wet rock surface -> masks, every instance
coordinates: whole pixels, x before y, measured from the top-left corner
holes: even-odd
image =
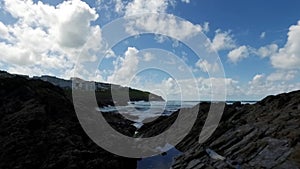
[[[211,137],[202,144],[198,142],[200,133],[206,119],[210,103],[201,103],[198,112],[197,120],[189,134],[175,147],[184,153],[176,158],[172,168],[175,169],[197,169],[220,168],[300,168],[300,95],[300,91],[296,91],[289,93],[282,94],[275,96],[269,96],[253,105],[243,105],[238,102],[231,105],[226,105],[221,121],[218,127]],[[144,132],[143,137],[155,135],[164,131],[172,125],[177,116],[178,112],[170,116],[158,120],[154,123],[143,126],[140,130]],[[207,148],[211,149],[226,158],[225,160],[213,160],[206,152]]]
[[[0,72],[0,169],[41,169],[80,169],[85,168],[89,169],[98,168],[96,169],[136,168],[137,160],[116,156],[102,149],[93,142],[86,134],[81,127],[76,116],[71,100],[67,97],[62,89],[51,84],[40,80],[33,80],[22,76],[12,75],[4,72]],[[118,115],[109,115],[105,117],[112,127],[126,135],[133,135],[135,130],[130,121],[124,120],[122,116]]]

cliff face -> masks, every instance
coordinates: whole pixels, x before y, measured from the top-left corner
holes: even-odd
[[[191,132],[175,147],[183,152],[182,156],[177,157],[172,167],[174,169],[195,169],[218,168],[300,168],[300,91],[296,91],[290,93],[267,97],[261,101],[253,105],[242,105],[238,103],[226,106],[220,124],[212,136],[203,144],[198,144],[199,135],[206,118],[210,103],[201,103],[200,108],[196,122]],[[166,118],[162,118],[154,123],[146,125],[140,131],[144,137],[155,135],[165,130],[173,123],[177,116],[177,112],[171,116]],[[210,156],[211,150],[221,156],[219,159],[215,159]]]
[[[70,100],[62,89],[44,81],[29,79],[25,77],[9,74],[4,72],[0,72],[0,169],[7,169],[18,168],[27,169],[35,169],[39,168],[50,169],[58,169],[69,168],[71,169],[94,168],[112,169],[128,167],[126,168],[136,168],[136,160],[120,157],[112,154],[102,149],[92,142],[82,129],[78,121],[72,104]],[[108,122],[115,128],[127,135],[133,135],[135,128],[131,126],[131,122],[127,121],[116,115],[107,117]],[[124,123],[118,123],[122,119]]]

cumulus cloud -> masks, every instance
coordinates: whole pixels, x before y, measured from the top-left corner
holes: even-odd
[[[105,58],[108,58],[106,59],[111,58],[117,57],[116,56],[115,52],[111,49],[107,50],[105,54]]]
[[[190,0],[180,0],[185,3],[190,3]]]
[[[273,55],[278,51],[278,45],[276,44],[269,44],[271,45],[264,46],[259,48],[256,52],[257,55],[263,58],[272,56]]]
[[[166,10],[169,4],[169,0],[153,0],[149,1],[141,0],[133,0],[132,2],[128,3],[126,7],[125,8],[125,15],[127,16],[140,14],[147,13],[164,13]]]
[[[141,30],[157,34],[169,35],[170,37],[181,40],[186,39],[187,39],[196,35],[202,31],[202,27],[199,25],[195,25],[190,22],[186,21],[178,20],[177,19],[174,15],[166,15],[162,16],[158,15],[148,15],[146,16],[142,16],[132,19],[134,20],[129,20],[126,26],[126,31],[131,34],[135,34],[139,32],[138,30]]]
[[[154,58],[155,60],[155,56],[152,54],[148,52],[144,54],[143,59],[144,61],[148,62],[153,60]]]
[[[175,6],[175,0],[153,0],[149,1],[141,0],[131,0],[127,1],[119,0],[97,0],[96,3],[97,9],[102,11],[102,13],[105,13],[106,17],[109,18],[115,14],[119,16],[128,16],[141,14],[148,13],[166,13],[168,6]]]
[[[123,0],[115,0],[115,11],[118,13],[123,13],[124,11],[125,6],[123,2],[121,1]]]
[[[215,72],[219,71],[219,67],[217,63],[210,63],[206,60],[202,59],[199,59],[196,63],[196,67],[200,68],[203,72]]]
[[[288,72],[288,74],[290,74],[288,78],[284,77],[282,73],[283,72],[276,72],[271,74],[268,76],[263,75],[265,74],[259,74],[255,75],[251,81],[250,81],[248,86],[244,89],[246,95],[250,98],[257,99],[261,99],[269,95],[273,95],[281,93],[290,91],[299,90],[300,83],[287,83],[289,82],[287,81],[292,79],[294,75],[294,72]]]
[[[277,71],[273,73],[270,74],[267,78],[268,81],[288,81],[294,79],[296,75],[299,72],[295,71],[284,71],[280,70],[282,71]]]
[[[9,72],[14,74],[29,75],[34,75],[39,76],[47,74],[52,75],[50,74],[44,70],[38,67],[33,67],[35,66],[31,67],[17,66],[11,66],[13,67],[9,67],[8,70]]]
[[[58,41],[62,46],[67,47],[73,47],[71,48],[81,47],[86,41],[91,31],[90,24],[91,21],[95,21],[98,17],[98,15],[95,10],[90,8],[87,4],[82,2],[83,1],[76,0],[72,0],[74,1],[67,1],[57,6],[57,9],[58,23],[56,23],[57,27],[55,29],[54,24],[50,26],[53,26],[57,34],[56,36]]]
[[[264,83],[264,81],[265,75],[263,74],[257,74],[253,77],[252,81],[249,82],[250,85],[259,85],[263,83]]]
[[[222,32],[219,28],[217,31],[216,29],[215,35],[211,43],[210,48],[213,50],[219,51],[222,50],[231,49],[235,47],[236,47],[235,41],[229,31]]]
[[[299,69],[300,67],[300,22],[299,20],[297,25],[293,25],[289,28],[288,37],[287,41],[284,47],[279,49],[279,51],[275,54],[270,57],[272,65],[276,68],[283,69]]]
[[[0,38],[4,39],[8,38],[9,34],[8,29],[6,26],[7,25],[4,25],[0,20]]]
[[[205,32],[209,32],[210,28],[209,27],[209,22],[204,22],[203,27],[203,31]]]
[[[16,20],[14,24],[7,25],[0,23],[0,47],[1,54],[0,61],[4,62],[8,67],[12,66],[15,72],[20,72],[23,70],[20,66],[27,66],[27,70],[32,68],[33,71],[24,71],[35,74],[42,72],[49,74],[52,72],[59,72],[65,75],[65,71],[70,71],[74,66],[76,58],[80,53],[84,60],[94,60],[95,58],[91,51],[100,49],[101,45],[101,30],[99,26],[92,26],[90,23],[94,21],[98,18],[98,15],[94,9],[88,6],[88,4],[79,0],[64,1],[56,6],[52,6],[39,1],[35,3],[31,0],[24,1],[20,0],[5,0],[3,8],[6,12],[12,15]]]
[[[231,62],[236,63],[241,60],[248,57],[249,55],[249,49],[245,46],[241,46],[239,47],[235,49],[234,49],[228,53],[228,57]]]
[[[221,100],[225,98],[221,98],[221,93],[228,92],[228,96],[232,96],[241,95],[241,91],[237,81],[230,78],[206,78],[200,77],[196,78],[178,79],[174,79],[170,77],[162,80],[160,83],[154,83],[138,84],[137,83],[135,87],[140,89],[145,90],[145,89],[154,93],[159,94],[163,93],[166,98],[172,100],[212,100],[212,94],[216,95],[215,96],[214,100]],[[157,93],[158,90],[161,93]]]
[[[118,60],[114,62],[115,68],[115,69],[112,75],[110,75],[107,79],[108,82],[120,84],[127,86],[129,85],[131,79],[134,77],[138,67],[139,62],[138,55],[139,51],[136,48],[132,47],[128,47],[127,51],[125,53],[124,57],[122,57],[118,58]]]
[[[195,25],[190,22],[176,19],[174,15],[170,14],[167,16],[162,16],[156,15],[148,16],[142,15],[138,16],[135,15],[151,13],[154,14],[159,14],[166,13],[169,6],[174,5],[174,0],[153,0],[149,1],[141,0],[134,0],[127,3],[125,1],[122,5],[120,4],[117,6],[123,6],[125,18],[129,19],[128,20],[128,24],[126,26],[126,31],[131,34],[139,33],[139,30],[147,31],[156,34],[170,35],[173,38],[181,39],[180,40],[191,37],[198,33],[202,31],[202,27],[197,24]],[[158,36],[158,41],[163,42],[165,38],[162,36]],[[208,23],[204,23],[204,31],[208,31]],[[136,16],[130,20],[130,16]],[[117,1],[115,4],[118,5]]]

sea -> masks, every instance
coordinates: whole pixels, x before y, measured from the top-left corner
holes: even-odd
[[[172,114],[174,112],[182,108],[191,108],[201,102],[202,101],[171,101],[173,100],[165,102],[166,101],[150,101],[152,102],[142,101],[128,102],[128,104],[124,106],[109,106],[100,108],[96,108],[100,111],[104,113],[107,112],[117,112],[127,117],[131,120],[135,122],[134,126],[138,128],[139,128],[143,125],[143,121],[147,119],[154,118],[156,118],[160,116],[168,116]],[[252,104],[256,103],[256,101],[241,101],[242,104]],[[226,104],[232,104],[237,101],[226,101]]]

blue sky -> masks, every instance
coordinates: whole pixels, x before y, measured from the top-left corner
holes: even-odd
[[[0,69],[13,73],[33,75],[49,74],[68,79],[75,75],[85,79],[126,85],[163,95],[166,99],[203,100],[213,99],[212,93],[221,93],[226,88],[226,100],[258,100],[268,95],[300,89],[299,69],[300,65],[300,1],[295,0],[285,1],[281,0],[265,1],[253,0],[249,1],[231,0],[151,0],[147,1],[139,0],[106,0],[88,1],[74,0],[70,1],[54,0],[37,1],[5,0],[0,2]],[[143,29],[151,33],[132,36],[122,40],[109,50],[106,39],[117,37],[118,28],[111,28],[107,31],[106,26],[118,18],[123,18],[125,24],[130,24],[130,16],[144,14],[149,12],[157,17],[153,19],[149,16],[135,18],[134,25],[124,26],[125,35],[131,35],[135,29]],[[200,37],[204,56],[199,56],[191,50],[189,46],[182,41]],[[168,17],[161,17],[166,12]],[[158,32],[169,36],[158,35]],[[96,69],[90,69],[96,65]]]

